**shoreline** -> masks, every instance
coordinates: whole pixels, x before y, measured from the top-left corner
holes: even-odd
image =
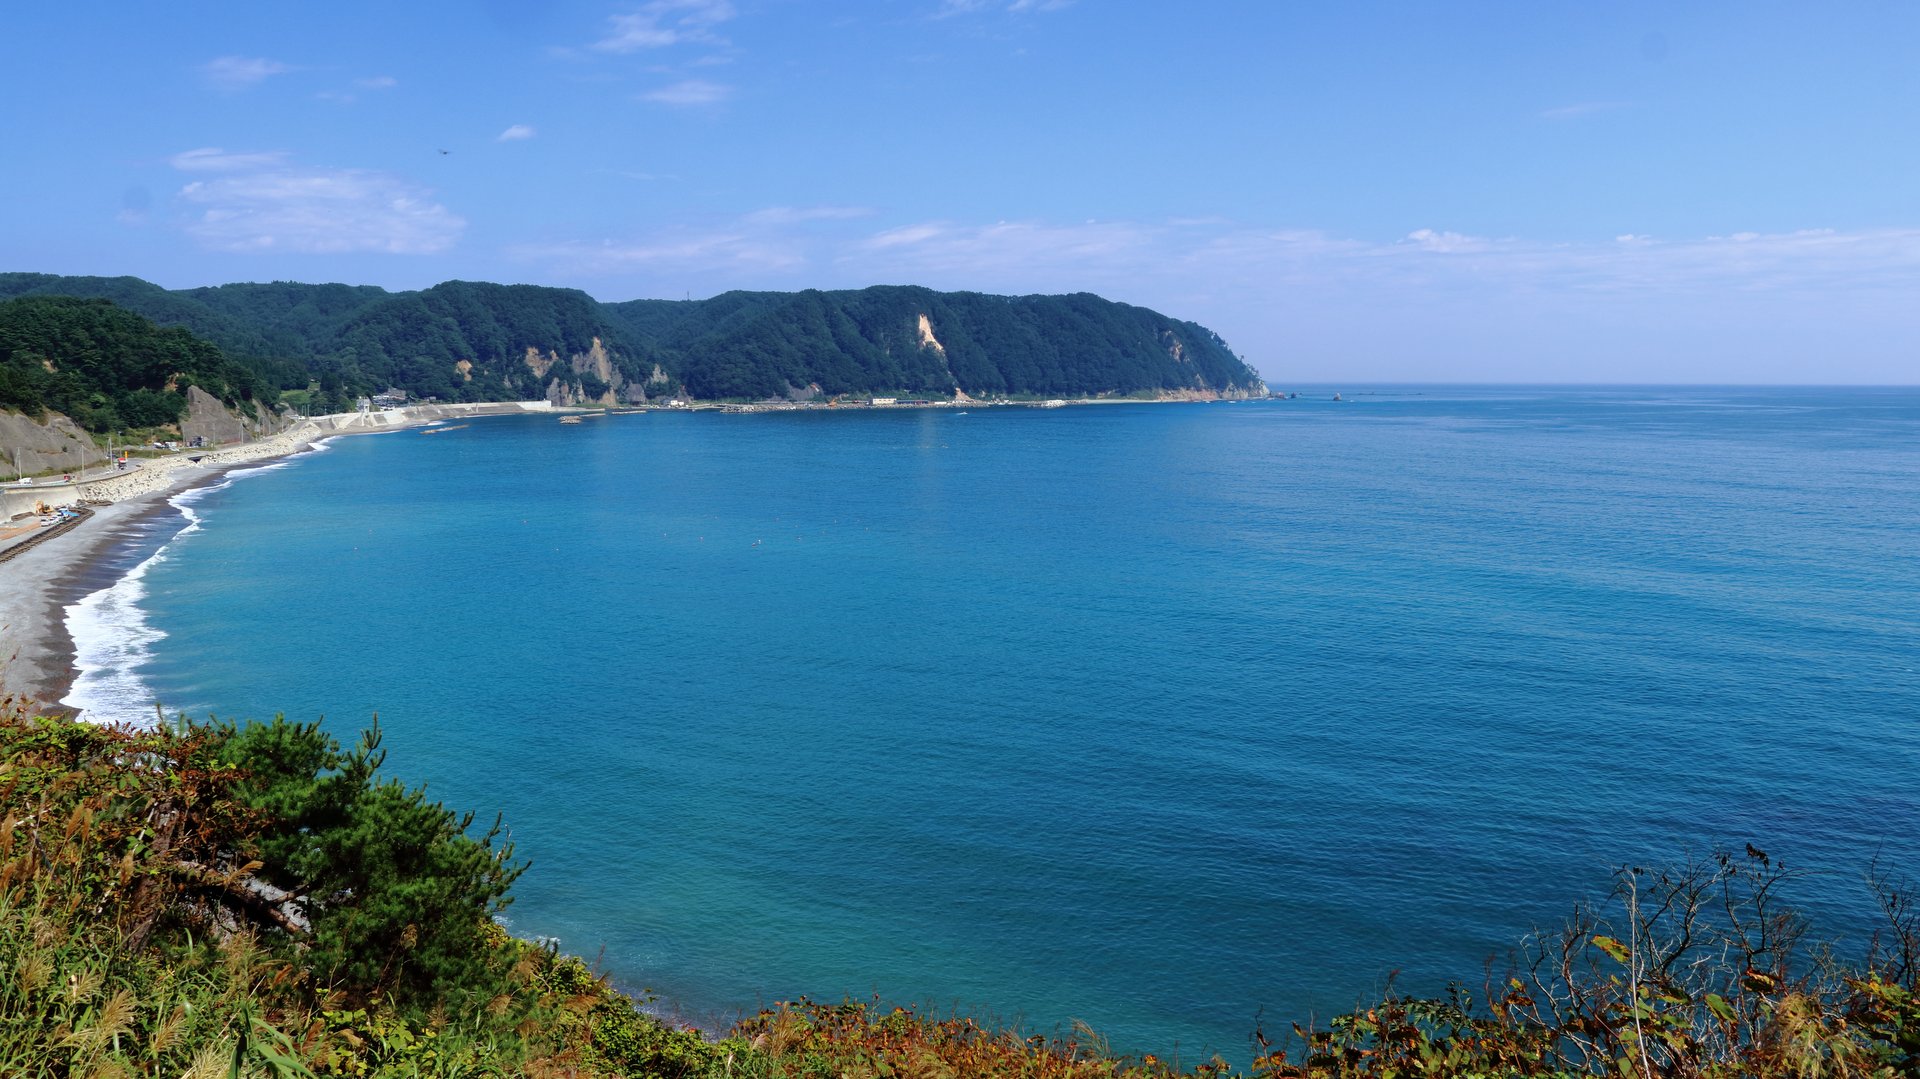
[[[91,501],[92,517],[74,529],[51,537],[0,566],[0,697],[19,697],[45,712],[73,716],[77,710],[63,703],[81,672],[75,666],[76,648],[65,618],[66,607],[114,582],[90,579],[90,571],[126,541],[126,534],[167,509],[169,500],[180,493],[220,482],[229,472],[308,452],[316,443],[341,435],[381,433],[418,428],[430,423],[496,415],[587,413],[593,409],[556,407],[545,401],[419,405],[374,412],[337,414],[304,419],[287,430],[252,442],[141,460],[131,469],[62,482],[0,487],[0,521],[41,504],[53,509]],[[1051,401],[967,401],[848,406],[844,412],[934,409],[1059,407]],[[825,410],[822,405],[729,405],[702,403],[692,407],[660,411],[748,411]],[[1147,400],[1135,398],[1067,398],[1065,405],[1184,403],[1205,399],[1173,396]]]
[[[66,607],[112,582],[90,580],[90,572],[126,541],[127,533],[169,508],[170,499],[184,492],[219,483],[232,472],[307,453],[318,443],[342,435],[379,433],[417,428],[436,420],[531,412],[558,412],[545,404],[511,402],[476,405],[440,405],[309,418],[286,431],[254,442],[143,462],[139,469],[71,483],[8,489],[15,499],[23,492],[51,506],[73,505],[83,499],[108,501],[92,507],[92,516],[76,528],[42,542],[0,566],[0,696],[20,697],[41,713],[74,716],[77,710],[63,704],[80,673],[75,665],[76,647],[65,617]]]

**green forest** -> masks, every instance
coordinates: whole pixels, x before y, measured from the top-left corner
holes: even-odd
[[[316,388],[323,409],[390,388],[447,401],[551,399],[564,403],[636,403],[683,394],[706,400],[797,398],[875,393],[920,396],[1151,396],[1187,392],[1239,395],[1265,392],[1258,375],[1213,332],[1199,325],[1089,294],[1010,297],[892,285],[845,291],[731,292],[701,301],[638,300],[604,304],[575,289],[452,281],[419,291],[390,292],[378,287],[280,282],[169,290],[136,278],[73,277],[0,273],[0,301],[62,297],[101,301],[215,348],[226,370],[227,398]],[[203,366],[177,371],[214,392]],[[48,388],[8,384],[9,402]]]
[[[92,432],[177,424],[187,407],[187,388],[195,386],[252,415],[256,395],[274,387],[271,373],[228,359],[221,349],[180,326],[163,328],[107,300],[54,296],[28,296],[0,302],[0,407],[37,416],[48,410],[63,413]]]

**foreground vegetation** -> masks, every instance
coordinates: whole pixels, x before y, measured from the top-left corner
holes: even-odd
[[[970,1020],[856,1003],[793,1002],[745,1020],[719,1042],[657,1022],[579,961],[507,935],[495,921],[520,870],[497,825],[485,830],[383,775],[377,728],[346,749],[311,724],[186,725],[158,731],[115,730],[38,717],[12,702],[0,707],[0,1076],[356,1076],[1135,1077],[1224,1076],[1226,1064],[1113,1058],[1089,1031],[1072,1040],[1031,1039]],[[1616,895],[1521,948],[1511,972],[1436,999],[1388,998],[1326,1026],[1259,1038],[1252,1074],[1269,1077],[1621,1075],[1626,1076],[1920,1076],[1920,913],[1885,877],[1874,881],[1887,924],[1864,958],[1847,966],[1813,944],[1803,921],[1780,903],[1793,875],[1751,847],[1667,871],[1623,870]]]

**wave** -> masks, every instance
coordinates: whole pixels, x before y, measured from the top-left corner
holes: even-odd
[[[65,625],[74,648],[75,681],[62,703],[79,711],[82,719],[101,724],[152,725],[160,716],[154,693],[140,674],[153,657],[152,646],[168,635],[152,624],[142,603],[148,594],[146,579],[152,568],[165,560],[176,543],[202,528],[203,519],[194,506],[210,493],[226,489],[239,479],[288,467],[300,456],[329,449],[332,438],[315,441],[309,449],[257,466],[228,470],[218,482],[180,492],[166,500],[187,522],[147,557],[112,584],[87,595],[64,609]]]
[[[147,595],[146,574],[167,555],[165,545],[109,587],[96,591],[65,608],[65,625],[74,645],[77,676],[63,703],[79,710],[90,723],[149,723],[152,694],[138,673],[151,657],[151,645],[166,635],[149,623],[139,602]]]

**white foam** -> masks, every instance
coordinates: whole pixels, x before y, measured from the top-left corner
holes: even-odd
[[[78,674],[63,703],[80,711],[82,720],[101,724],[124,723],[147,726],[157,721],[155,694],[139,674],[152,657],[152,646],[167,635],[150,623],[141,602],[147,595],[145,580],[149,570],[166,559],[176,543],[202,528],[203,519],[193,506],[209,493],[227,488],[238,479],[287,467],[296,456],[326,450],[332,438],[315,442],[309,450],[256,467],[229,470],[218,483],[181,492],[167,501],[186,518],[187,524],[155,552],[114,583],[65,607],[65,624],[75,652],[74,665]]]
[[[166,635],[149,623],[140,603],[147,593],[145,578],[150,569],[167,555],[165,546],[113,584],[64,608],[67,630],[74,643],[77,677],[63,703],[80,710],[82,717],[90,722],[149,724],[154,718],[152,692],[139,677],[139,671],[151,657],[151,645]]]

